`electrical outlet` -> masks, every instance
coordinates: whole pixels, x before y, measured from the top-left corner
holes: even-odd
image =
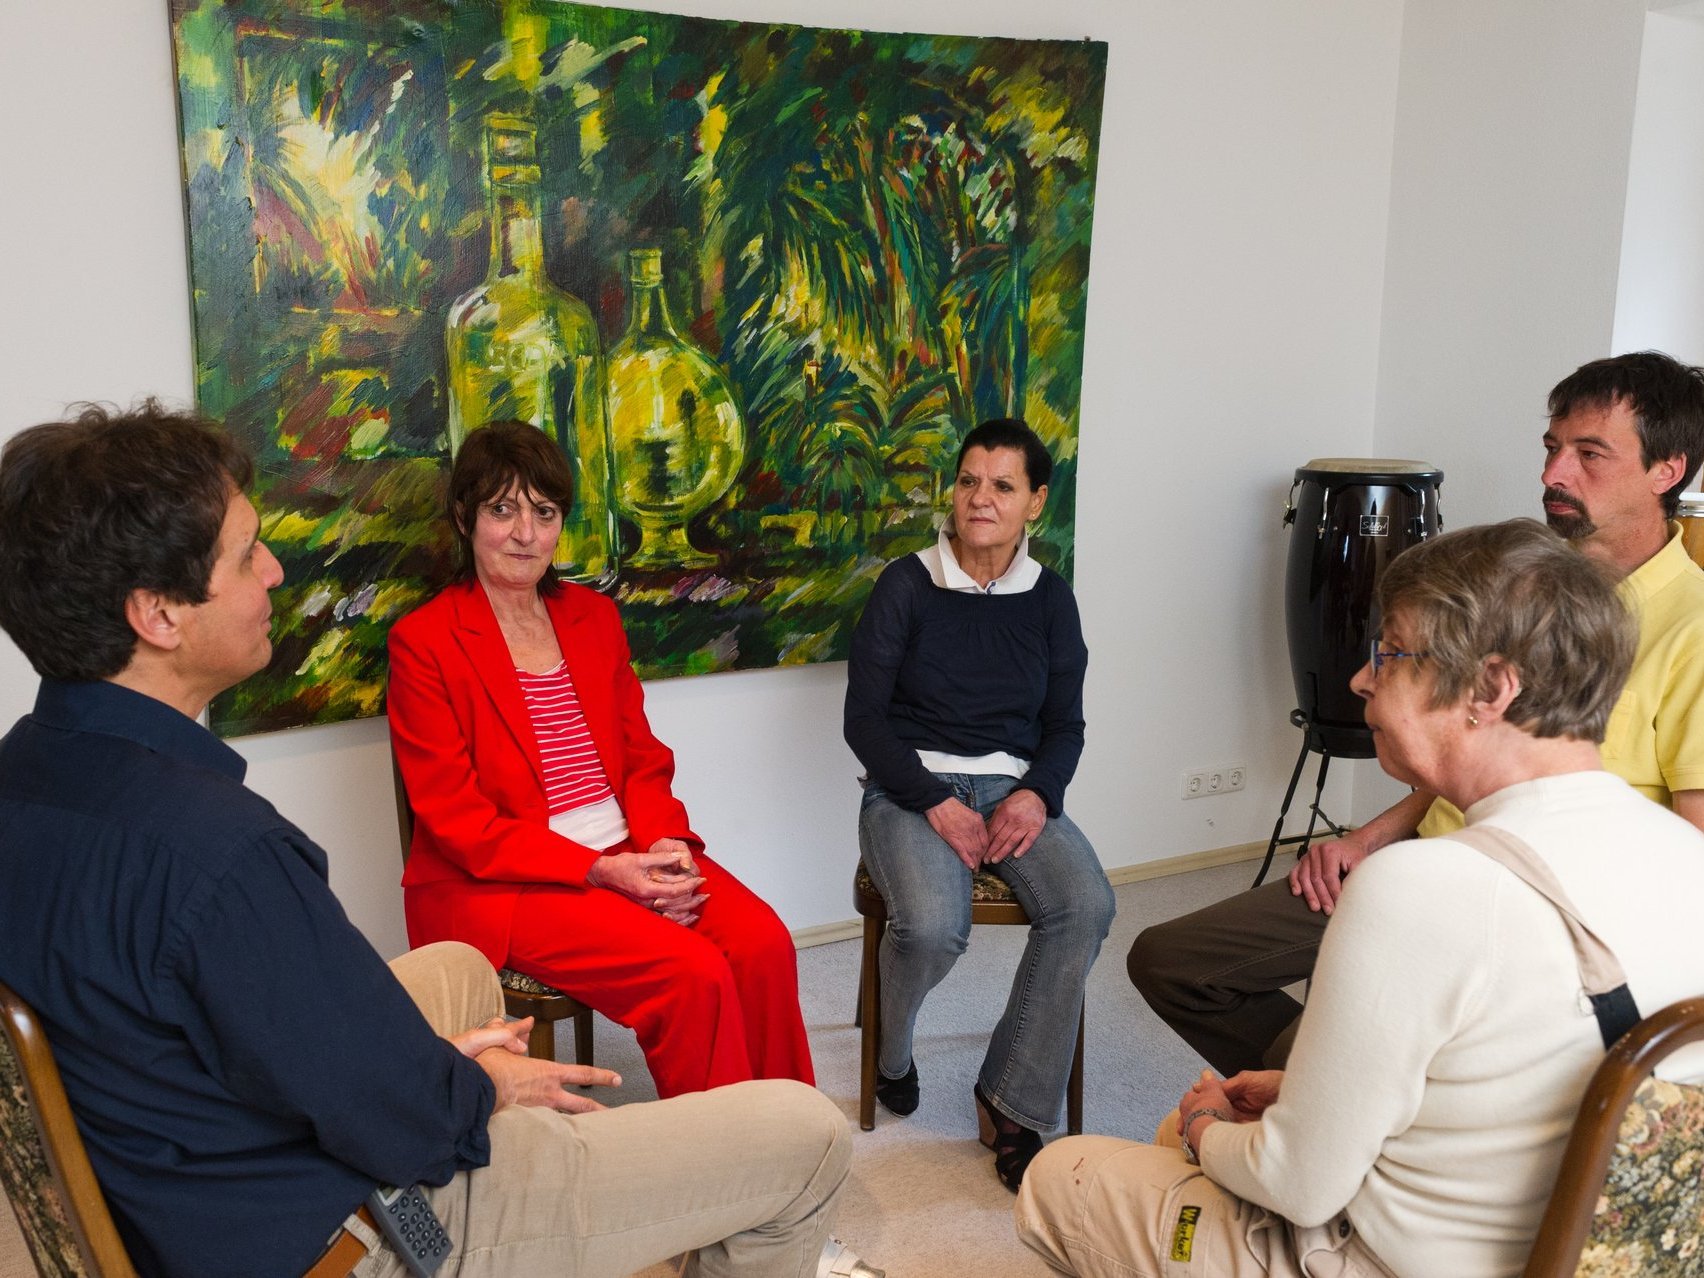
[[[1239,763],[1218,765],[1193,771],[1182,774],[1182,799],[1191,799],[1218,795],[1244,790],[1247,778],[1247,765]]]

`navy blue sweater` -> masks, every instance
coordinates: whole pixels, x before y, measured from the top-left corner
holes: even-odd
[[[921,812],[951,796],[951,789],[923,766],[915,752],[920,749],[972,757],[1003,751],[1031,762],[1019,787],[1033,790],[1044,800],[1049,816],[1058,816],[1084,744],[1082,692],[1087,656],[1074,595],[1062,577],[1046,567],[1031,590],[1012,594],[957,592],[935,586],[919,556],[908,555],[883,570],[853,635],[844,719],[844,737],[870,775],[900,807]]]

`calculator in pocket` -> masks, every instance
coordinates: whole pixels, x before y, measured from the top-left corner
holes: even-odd
[[[368,1204],[382,1233],[416,1278],[429,1278],[450,1255],[451,1240],[426,1198],[416,1189],[402,1189],[380,1184],[369,1197]]]

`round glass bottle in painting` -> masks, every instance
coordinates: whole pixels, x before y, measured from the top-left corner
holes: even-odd
[[[631,310],[627,330],[608,358],[608,421],[616,458],[615,494],[618,508],[638,524],[642,542],[627,562],[641,568],[713,566],[717,558],[690,545],[685,524],[723,495],[731,485],[745,456],[744,426],[726,378],[712,358],[675,332],[663,293],[661,253],[655,249],[633,249],[628,254]]]
[[[445,327],[450,389],[449,435],[452,458],[469,432],[492,421],[519,420],[535,424],[562,448],[574,473],[575,496],[554,555],[555,566],[565,578],[597,587],[613,582],[617,567],[614,515],[610,503],[609,441],[603,399],[601,342],[588,306],[550,281],[545,272],[540,212],[540,175],[535,124],[518,116],[492,113],[485,122],[486,185],[491,227],[491,262],[485,281],[452,304]]]

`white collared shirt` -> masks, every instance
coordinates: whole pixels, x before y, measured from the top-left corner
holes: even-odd
[[[953,551],[947,527],[943,526],[935,545],[916,552],[936,587],[963,593],[988,594],[1018,594],[1032,589],[1040,578],[1041,565],[1028,556],[1028,533],[1021,538],[1011,563],[1003,574],[983,587],[961,567]],[[954,755],[936,751],[918,750],[917,754],[924,767],[933,773],[956,773],[974,775],[1002,775],[1021,778],[1029,771],[1030,762],[1004,751],[973,757]]]
[[[951,538],[944,525],[935,546],[916,552],[928,571],[932,582],[939,588],[963,592],[993,594],[1012,594],[1025,592],[1034,587],[1040,576],[1042,566],[1028,556],[1028,534],[1022,535],[1011,563],[1003,574],[983,587],[961,567],[951,547]]]

